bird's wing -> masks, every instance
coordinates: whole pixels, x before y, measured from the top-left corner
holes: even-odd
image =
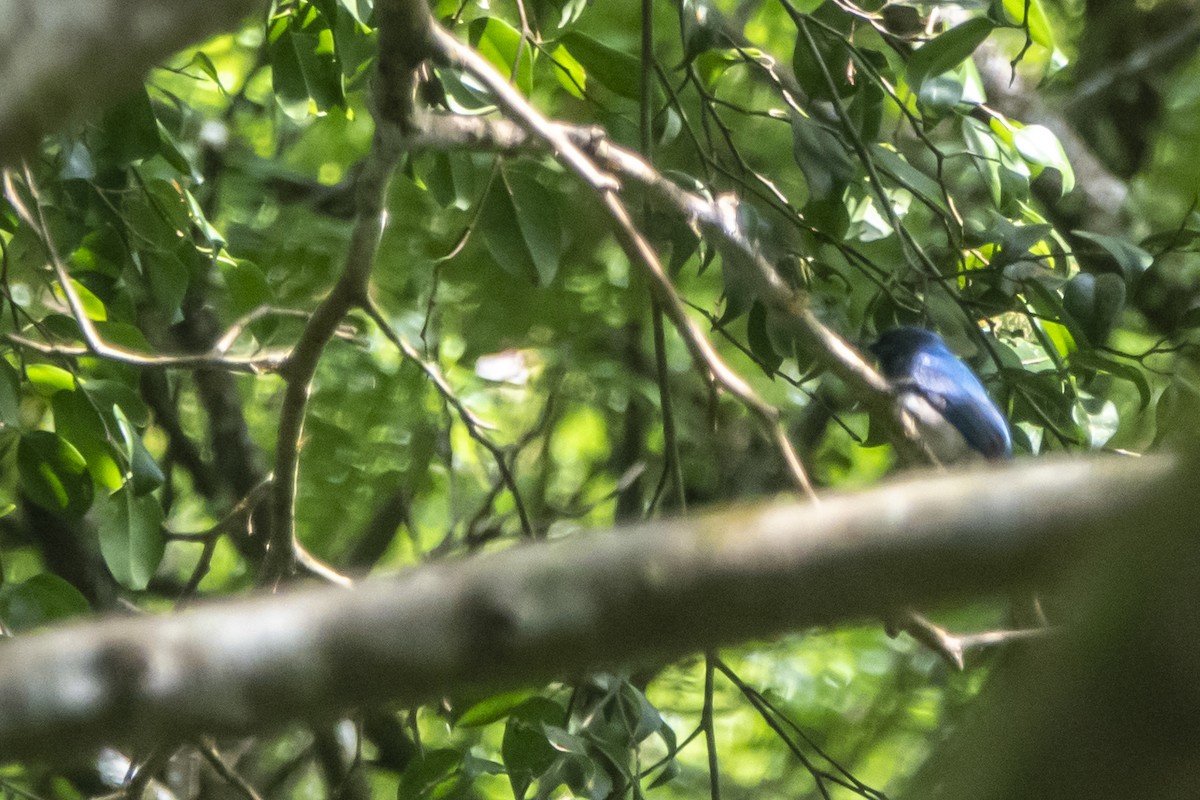
[[[947,351],[945,354],[922,352],[914,357],[907,385],[924,395],[962,435],[972,447],[990,458],[1007,457],[1011,455],[1011,437],[1007,423],[976,376],[968,367]]]

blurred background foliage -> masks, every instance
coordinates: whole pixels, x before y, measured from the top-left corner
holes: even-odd
[[[1175,412],[1198,385],[1190,360],[1200,319],[1198,171],[1200,23],[1191,0],[994,0],[990,3],[700,2],[652,3],[653,60],[641,58],[642,9],[634,2],[436,0],[435,15],[504,72],[549,117],[602,128],[618,144],[645,151],[638,115],[648,103],[653,164],[689,191],[738,194],[740,221],[829,326],[857,346],[897,323],[935,327],[980,374],[1011,421],[1021,457],[1056,451],[1146,452],[1184,423]],[[283,382],[271,374],[145,369],[66,351],[82,341],[40,237],[48,234],[100,335],[139,352],[206,352],[226,329],[240,328],[231,352],[249,354],[288,347],[340,271],[354,214],[354,175],[372,140],[368,96],[376,39],[371,0],[275,0],[268,14],[158,66],[137,94],[88,123],[52,137],[0,204],[4,334],[11,338],[0,366],[0,493],[7,511],[0,534],[0,622],[13,635],[69,617],[133,607],[153,611],[254,586],[268,517],[252,508],[270,469]],[[356,576],[621,522],[789,491],[784,463],[736,401],[710,397],[677,336],[657,345],[646,281],[623,257],[597,199],[548,158],[457,151],[412,153],[395,179],[371,291],[391,324],[437,366],[511,464],[530,531],[491,456],[418,368],[366,317],[351,318],[321,360],[306,420],[296,514],[299,539],[320,560]],[[239,771],[266,796],[522,797],[710,794],[704,728],[712,735],[725,796],[881,797],[896,790],[953,727],[988,673],[987,659],[958,674],[909,640],[869,627],[815,631],[675,665],[657,674],[608,674],[501,698],[448,698],[442,706],[363,715],[327,735],[306,730],[228,747]],[[869,485],[893,468],[893,457],[847,389],[819,371],[755,296],[753,285],[667,209],[647,208],[642,225],[721,355],[780,411],[819,487]],[[8,767],[0,780],[13,796],[72,798],[101,791],[103,770],[63,778],[32,767]],[[465,76],[437,66],[425,74],[421,99],[443,112],[492,113],[491,97]],[[987,605],[948,611],[942,621],[964,630],[1000,624],[1003,610]],[[172,786],[179,796],[230,792],[217,777],[194,770]],[[1005,74],[998,97],[983,62],[1000,60]],[[336,753],[358,754],[339,778]],[[39,226],[20,220],[18,205],[33,209]]]

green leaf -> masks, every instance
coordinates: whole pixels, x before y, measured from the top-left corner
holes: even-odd
[[[340,0],[341,5],[348,11],[358,25],[366,28],[366,20],[368,20],[373,10],[373,0]]]
[[[773,377],[783,361],[783,357],[776,353],[767,328],[767,321],[768,313],[766,307],[756,300],[750,308],[747,326],[747,337],[750,350],[760,362],[760,366],[768,377]]]
[[[1063,307],[1081,327],[1092,345],[1098,346],[1104,343],[1124,308],[1126,299],[1126,285],[1120,276],[1110,273],[1095,275],[1088,273],[1079,273],[1067,283],[1063,291]]]
[[[158,500],[152,495],[136,496],[128,487],[102,500],[99,506],[99,532],[101,555],[116,580],[127,588],[135,591],[144,589],[154,574],[162,558],[166,543],[162,534],[163,514]]]
[[[191,165],[180,149],[173,135],[159,121],[158,125],[159,139],[159,153],[168,163],[182,175],[189,176],[193,173]]]
[[[490,94],[472,82],[464,82],[454,70],[444,69],[437,69],[435,74],[445,90],[447,103],[452,111],[473,114],[494,108],[493,99]]]
[[[849,118],[862,138],[867,141],[875,141],[879,136],[883,119],[885,95],[883,90],[872,81],[864,84],[860,84],[850,100],[847,110]]]
[[[119,278],[122,273],[121,263],[128,258],[127,249],[119,234],[110,226],[104,226],[87,234],[83,239],[80,245],[70,256],[70,266],[73,273],[95,272],[114,279]]]
[[[604,800],[612,796],[612,778],[591,756],[581,753],[569,753],[560,756],[543,777],[538,790],[547,794],[559,785],[564,784],[569,787],[572,796],[589,800]]]
[[[423,798],[439,798],[445,796],[447,787],[458,779],[463,761],[463,754],[453,748],[426,750],[418,755],[406,766],[401,778],[397,793],[397,800],[419,800]]]
[[[1146,410],[1153,398],[1153,391],[1144,372],[1136,366],[1112,359],[1094,350],[1079,350],[1072,354],[1070,364],[1074,371],[1083,370],[1092,370],[1109,373],[1133,384],[1138,391],[1140,402],[1140,410]]]
[[[1056,48],[1052,30],[1040,0],[1002,0],[1003,8],[1007,16],[1013,23],[1027,28],[1032,41],[1052,51]],[[1026,6],[1028,6],[1028,13],[1026,16]]]
[[[554,702],[542,697],[533,697],[514,709],[507,722],[501,746],[501,752],[515,798],[523,798],[533,779],[547,770],[556,758],[556,750],[550,745],[542,726],[547,725],[561,724],[564,718],[564,709]]]
[[[953,74],[944,74],[939,76],[931,76],[921,83],[918,93],[918,99],[923,115],[927,121],[936,121],[949,115],[963,98],[963,82]]]
[[[515,708],[537,694],[531,690],[517,690],[496,695],[476,703],[466,710],[455,722],[455,726],[460,728],[475,727],[489,724],[505,717]]]
[[[680,17],[681,37],[683,44],[683,66],[691,64],[697,57],[714,47],[725,43],[727,38],[713,9],[707,0],[682,0],[680,4]]]
[[[944,213],[948,212],[940,185],[933,179],[911,164],[901,155],[888,147],[874,142],[869,147],[871,155],[878,167],[888,174],[902,186],[922,198],[924,202],[932,205]]]
[[[1048,224],[1030,224],[1016,225],[998,213],[990,211],[986,229],[979,232],[982,241],[995,242],[1001,251],[992,258],[992,267],[999,267],[1028,257],[1033,249],[1042,242],[1051,240],[1054,228]]]
[[[130,465],[131,474],[130,487],[135,496],[141,496],[161,486],[164,481],[164,476],[158,464],[146,449],[142,440],[137,431],[124,415],[118,406],[113,406],[113,413],[122,436],[126,456]]]
[[[587,88],[587,71],[583,64],[576,59],[565,45],[558,44],[549,54],[553,62],[555,75],[562,87],[573,96],[584,100]]]
[[[125,383],[113,380],[88,379],[84,385],[84,389],[92,399],[98,411],[107,418],[111,418],[115,424],[116,418],[113,412],[114,406],[118,407],[126,419],[136,427],[143,428],[150,423],[151,418],[149,409],[135,390]]]
[[[191,191],[184,190],[182,194],[186,204],[190,218],[210,245],[215,245],[218,249],[226,245],[226,240],[219,230],[214,227],[208,219],[203,209]]]
[[[60,436],[47,431],[34,431],[21,436],[17,451],[17,462],[21,488],[32,501],[46,509],[75,518],[81,517],[90,508],[93,498],[93,482],[87,470],[86,460],[76,448]]]
[[[551,747],[560,752],[568,753],[585,754],[588,749],[585,740],[581,737],[570,733],[560,726],[548,724],[543,724],[542,728],[547,742]]]
[[[848,37],[853,27],[853,18],[832,2],[823,3],[811,16],[822,25],[809,23],[807,27],[815,47],[811,46],[803,30],[797,31],[791,69],[802,89],[812,98],[827,101],[852,95],[857,88],[851,80],[851,56],[849,47],[843,38],[831,35],[826,29],[832,29]],[[826,81],[826,73],[831,80]]]
[[[149,286],[150,294],[158,311],[171,323],[180,320],[180,308],[189,284],[189,272],[187,267],[174,253],[155,250],[142,253],[144,274]]]
[[[102,301],[89,289],[74,278],[70,278],[70,284],[78,297],[83,307],[84,313],[88,318],[94,321],[105,321],[108,317],[107,311]],[[67,303],[66,295],[60,284],[54,283],[53,290],[55,297],[65,304]]]
[[[20,378],[14,367],[5,360],[0,357],[0,427],[16,429],[21,423],[20,405],[21,407]]]
[[[526,95],[531,94],[533,87],[533,65],[535,49],[531,42],[523,42],[520,32],[504,21],[495,17],[481,17],[472,21],[468,29],[468,34],[471,45],[506,77],[512,75],[516,64],[515,85]],[[516,63],[520,54],[520,64]]]
[[[212,60],[203,50],[197,50],[188,66],[191,67],[196,67],[214,83],[223,96],[228,94],[220,79],[219,72]]]
[[[855,174],[856,168],[845,144],[834,134],[809,118],[799,114],[792,114],[793,156],[804,175],[808,185],[810,201],[841,200],[842,193]]]
[[[966,117],[962,119],[961,130],[964,143],[991,196],[992,204],[999,205],[1002,199],[1002,183],[1000,175],[1000,148],[989,126],[983,122],[970,117]]]
[[[640,99],[641,93],[640,73],[641,67],[640,61],[632,55],[615,49],[589,36],[574,30],[563,35],[559,41],[570,50],[571,55],[585,68],[588,74],[598,82],[619,96],[634,100]]]
[[[755,300],[755,287],[749,278],[745,269],[740,269],[733,266],[735,258],[741,258],[740,252],[734,252],[735,248],[729,247],[724,249],[721,274],[723,287],[722,297],[724,304],[722,314],[714,326],[719,329],[749,312]]]
[[[1013,295],[1031,281],[1039,281],[1049,288],[1057,288],[1063,283],[1062,279],[1050,270],[1041,262],[1024,259],[1020,259],[1003,265],[999,285],[1000,290],[1008,297]]]
[[[125,472],[115,459],[110,437],[103,420],[85,392],[57,392],[52,399],[55,422],[55,432],[74,446],[86,460],[89,472],[99,485],[111,491],[119,489],[125,481]]]
[[[1075,324],[1075,319],[1065,312],[1061,297],[1057,292],[1047,287],[1043,281],[1031,280],[1024,284],[1025,295],[1029,305],[1039,316],[1038,324],[1055,349],[1046,353],[1057,361],[1066,357],[1077,349],[1075,335],[1080,332]],[[1072,327],[1076,328],[1075,332],[1070,331]],[[1054,322],[1061,319],[1062,323]]]
[[[304,72],[300,66],[300,57],[292,46],[292,38],[288,31],[288,17],[279,17],[272,19],[268,28],[268,48],[266,48],[271,64],[271,87],[274,91],[275,101],[291,119],[304,119],[308,114],[308,88],[304,81]]]
[[[1104,250],[1118,265],[1125,280],[1130,283],[1153,264],[1154,257],[1144,249],[1121,237],[1095,233],[1081,230],[1074,230],[1072,234],[1095,244]]]
[[[652,790],[673,780],[679,775],[681,770],[677,761],[675,758],[671,758],[664,766],[657,776],[650,784],[648,788]]]
[[[661,732],[664,727],[669,728],[656,707],[648,700],[643,692],[631,683],[627,683],[622,687],[621,698],[624,703],[633,706],[632,713],[628,715],[636,720],[632,733],[632,740],[638,744],[654,734]],[[673,740],[673,731],[669,736]]]
[[[1074,173],[1060,141],[1050,129],[1039,124],[1014,128],[1012,135],[1013,145],[1024,160],[1035,167],[1035,176],[1044,168],[1053,168],[1062,175],[1061,186],[1062,194],[1068,194],[1074,187]]]
[[[25,370],[27,379],[38,394],[44,397],[48,397],[59,391],[73,391],[76,387],[76,382],[74,376],[66,370],[50,364],[28,364]]]
[[[1152,234],[1143,239],[1140,244],[1143,249],[1156,251],[1160,254],[1176,250],[1193,252],[1200,247],[1200,230],[1184,227],[1182,228],[1174,228]]]
[[[480,211],[480,223],[486,247],[501,269],[539,285],[549,285],[558,271],[562,243],[557,198],[534,179],[522,173],[502,171],[496,177]]]
[[[907,77],[909,85],[917,92],[927,78],[938,76],[955,68],[972,54],[976,49],[990,34],[995,27],[992,21],[982,17],[969,20],[947,31],[920,47],[910,58],[907,65]]]
[[[1017,370],[1006,373],[1013,386],[1012,421],[1017,422],[1028,422],[1043,427],[1047,421],[1068,436],[1082,438],[1082,432],[1074,417],[1074,401],[1064,393],[1061,380],[1054,370],[1037,373],[1030,373]]]
[[[221,274],[225,282],[230,302],[230,310],[235,314],[242,316],[261,306],[273,304],[274,295],[265,274],[257,265],[249,261],[239,259],[231,263],[221,260],[220,265]]]
[[[345,100],[341,70],[333,45],[332,33],[314,9],[293,9],[292,12],[277,17],[270,22],[268,30],[268,54],[272,69],[272,82],[276,100],[287,115],[298,120],[308,116],[310,98],[319,113],[336,106],[344,108]]]
[[[117,104],[108,107],[102,116],[98,141],[93,149],[96,155],[106,161],[122,167],[154,156],[159,151],[159,128],[146,88],[142,87]]]
[[[18,583],[7,583],[0,586],[0,617],[13,632],[20,633],[71,617],[87,614],[90,608],[86,598],[72,585],[60,577],[51,573],[40,573]]]

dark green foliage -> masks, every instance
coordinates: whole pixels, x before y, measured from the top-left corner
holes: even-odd
[[[1098,152],[1130,147],[1130,230],[1092,230],[1071,203],[1088,203],[1096,172],[1071,163],[1053,125],[1004,110],[973,58],[994,48],[1054,113],[1099,69],[1058,72],[1079,51],[1094,64],[1090,20],[1069,4],[1001,0],[948,17],[919,4],[652,2],[654,63],[642,62],[638,3],[573,1],[442,3],[432,10],[546,115],[573,127],[600,126],[610,144],[638,149],[672,185],[729,210],[728,228],[773,266],[802,307],[860,350],[886,328],[915,324],[935,328],[978,373],[1011,422],[1018,456],[1103,449],[1146,452],[1188,426],[1200,305],[1200,218],[1194,208],[1198,65],[1186,59],[1157,75],[1161,117],[1136,124],[1101,112],[1086,127]],[[147,610],[245,590],[257,582],[272,516],[260,485],[272,470],[284,383],[271,368],[167,368],[86,353],[85,328],[137,357],[207,353],[251,359],[291,348],[342,272],[359,202],[355,181],[372,141],[370,89],[379,24],[371,0],[279,0],[266,16],[163,62],[140,89],[83,126],[53,135],[0,204],[4,354],[0,359],[0,507],[0,624],[15,634],[129,601]],[[669,322],[658,342],[645,270],[627,259],[601,197],[543,148],[501,157],[482,146],[407,153],[392,182],[369,294],[391,332],[355,309],[322,353],[306,409],[295,508],[297,538],[315,558],[360,576],[624,521],[790,491],[793,485],[776,444],[732,393],[714,391]],[[793,638],[724,655],[727,673],[689,662],[651,676],[607,673],[497,697],[447,698],[440,708],[374,711],[394,724],[392,744],[372,733],[355,763],[372,798],[697,796],[709,794],[704,724],[712,722],[726,797],[866,796],[897,790],[975,695],[984,671],[953,675],[907,640],[889,641],[877,627]],[[746,251],[622,177],[619,194],[698,325],[722,358],[779,415],[821,491],[869,484],[893,468],[886,437],[772,298]],[[305,733],[254,744],[243,768],[281,797],[349,791],[285,775],[312,752]],[[495,98],[474,79],[441,62],[423,71],[419,96],[443,112],[497,115]],[[0,776],[48,798],[75,796],[32,768]],[[966,630],[999,623],[996,608],[951,611],[949,622]],[[401,336],[444,386],[392,345]],[[59,283],[45,237],[70,279]],[[1144,37],[1148,11],[1129,11]]]

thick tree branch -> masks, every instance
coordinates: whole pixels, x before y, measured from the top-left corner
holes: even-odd
[[[237,24],[242,17],[267,5],[259,0],[73,0],[69,3],[49,3],[38,0],[11,0],[3,4],[3,22],[0,26],[0,85],[0,166],[12,166],[35,152],[41,137],[74,119],[90,116],[137,87],[145,72],[156,62],[197,41]]]
[[[394,579],[363,583],[354,590],[318,589],[198,607],[175,616],[110,619],[17,639],[4,644],[0,667],[0,761],[69,757],[106,742],[142,747],[204,734],[242,734],[299,719],[319,720],[352,707],[383,703],[416,704],[459,690],[485,691],[535,683],[619,664],[660,663],[700,649],[772,635],[795,628],[878,616],[905,605],[925,606],[1034,581],[1071,562],[1104,531],[1137,536],[1147,514],[1161,514],[1168,505],[1186,517],[1195,494],[1176,490],[1166,458],[1030,462],[896,483],[859,494],[828,498],[821,504],[767,505],[639,526],[414,570]]]

